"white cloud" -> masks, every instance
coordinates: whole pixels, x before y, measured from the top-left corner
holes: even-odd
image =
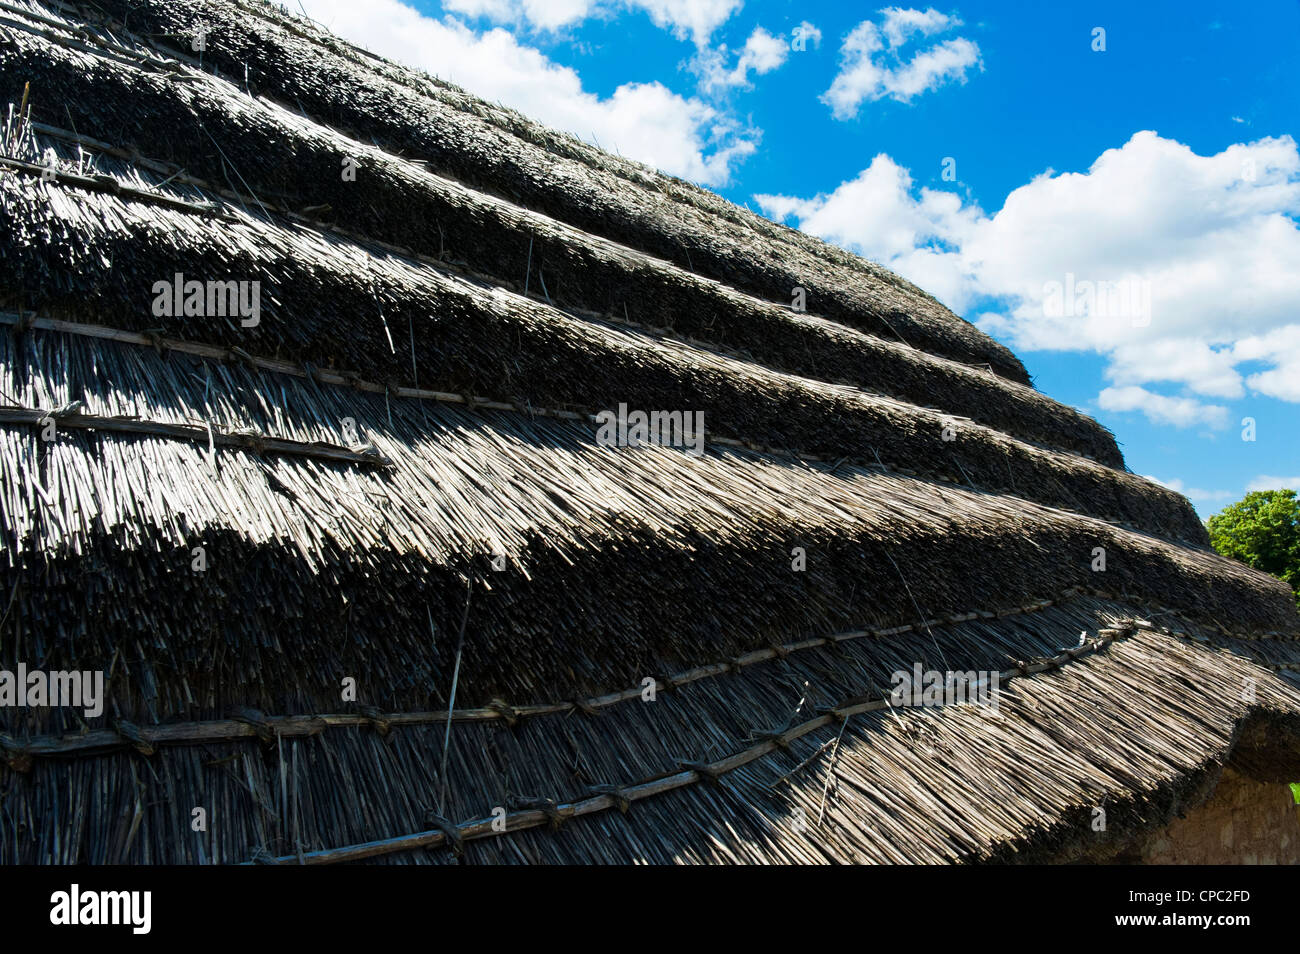
[[[1234,359],[1230,348],[1213,348],[1207,342],[1191,337],[1172,336],[1122,345],[1111,351],[1111,362],[1106,376],[1117,385],[1130,385],[1160,381],[1171,382],[1198,381],[1196,392],[1203,395],[1236,400],[1245,395],[1241,376],[1233,367]]]
[[[453,17],[435,21],[397,0],[373,0],[363,5],[344,0],[303,0],[307,13],[339,35],[378,54],[435,73],[490,101],[500,101],[534,119],[682,177],[708,185],[726,184],[734,164],[755,150],[757,134],[703,101],[678,95],[659,82],[625,83],[606,99],[584,90],[578,73],[554,62],[538,50],[522,44],[505,29],[495,28],[479,33]],[[654,4],[674,11],[683,4]],[[493,0],[456,0],[467,5]],[[716,12],[722,7],[716,3],[703,5]]]
[[[983,306],[976,323],[1022,350],[1083,350],[1106,355],[1112,403],[1158,382],[1182,390],[1188,404],[1154,393],[1136,409],[1175,424],[1204,398],[1238,400],[1253,393],[1300,403],[1300,150],[1290,136],[1234,145],[1213,156],[1199,156],[1183,145],[1145,130],[1100,156],[1085,173],[1043,174],[1011,193],[992,216],[950,192],[914,188],[910,174],[882,154],[864,171],[828,194],[813,197],[757,196],[760,205],[771,217],[797,219],[799,226],[884,264],[927,289],[960,313]]]
[[[498,22],[514,21],[525,17],[523,4],[518,0],[441,0],[442,9],[449,13],[455,13],[470,17],[483,17]],[[586,7],[585,0],[578,0]]]
[[[924,11],[894,7],[879,10],[884,19],[881,28],[891,47],[901,46],[912,36],[919,33],[927,37],[963,25],[959,18],[943,14],[931,7]]]
[[[1237,494],[1231,491],[1223,490],[1209,490],[1186,486],[1181,479],[1162,480],[1152,475],[1142,475],[1147,479],[1185,496],[1195,504],[1208,507],[1226,503],[1237,499]]]
[[[591,0],[442,0],[442,9],[449,13],[460,13],[468,17],[484,17],[498,23],[529,22],[539,30],[556,30],[587,18],[591,12]]]
[[[907,65],[886,78],[885,91],[894,99],[905,102],[922,93],[936,88],[949,80],[965,81],[966,69],[979,62],[979,50],[976,44],[963,38],[956,38],[937,45],[916,55]]]
[[[1238,361],[1263,361],[1273,363],[1273,368],[1248,375],[1246,384],[1260,393],[1290,402],[1300,402],[1300,324],[1289,324],[1258,335],[1253,335],[1236,342],[1232,349],[1233,358]],[[1300,312],[1300,303],[1295,309]]]
[[[1285,400],[1300,401],[1300,223],[1300,154],[1290,137],[1231,146],[1215,156],[1199,156],[1180,144],[1143,131],[1119,149],[1107,150],[1086,173],[1040,177],[1010,195],[999,213],[979,223],[963,240],[961,256],[977,285],[971,292],[1001,297],[1011,303],[1005,315],[991,324],[1010,336],[1019,348],[1086,349],[1111,355],[1108,377],[1121,386],[1162,380],[1184,386],[1191,394],[1240,399],[1248,389]],[[1145,317],[1077,308],[1073,314],[1051,314],[1045,307],[1044,288],[1069,276],[1101,283],[1135,275],[1149,291],[1150,311]]]
[[[976,226],[979,216],[978,209],[965,208],[954,193],[921,188],[919,200],[913,197],[913,181],[908,171],[882,152],[856,178],[843,183],[832,192],[805,199],[775,195],[755,195],[755,200],[766,214],[778,220],[794,217],[802,230],[812,233],[896,270],[944,301],[968,300],[971,279],[958,256],[947,251],[947,244]]]
[[[1191,398],[1166,396],[1135,386],[1104,388],[1098,396],[1098,404],[1102,409],[1112,411],[1141,411],[1152,423],[1172,425],[1180,429],[1202,424],[1219,430],[1228,425],[1228,412],[1226,407],[1201,403]]]
[[[555,30],[587,18],[591,11],[591,0],[523,0],[522,4],[523,12],[527,19],[541,30]]]
[[[1247,491],[1261,491],[1281,489],[1288,489],[1300,491],[1300,476],[1283,477],[1266,475],[1261,475],[1250,481],[1247,487]]]
[[[938,13],[933,8],[923,11],[890,7],[880,11],[884,18],[879,26],[871,20],[863,20],[845,38],[841,47],[841,69],[821,100],[831,106],[836,119],[848,119],[856,116],[862,103],[887,97],[906,103],[916,96],[952,81],[964,83],[969,68],[982,65],[978,45],[963,37],[952,38],[924,49],[905,62],[896,50],[916,35],[928,36],[960,27],[961,20]]]
[[[681,39],[690,38],[701,47],[706,44],[714,31],[741,7],[743,0],[477,0],[443,0],[443,10],[472,17],[484,17],[498,23],[525,22],[537,29],[552,31],[574,24],[593,16],[611,16],[621,9],[631,9],[646,13],[657,27],[670,30]]]
[[[983,292],[1017,299],[1012,322],[1024,345],[1053,347],[1083,338],[1100,351],[1147,343],[1180,335],[1217,346],[1300,320],[1300,270],[1300,231],[1293,216],[1300,211],[1300,155],[1290,137],[1231,146],[1215,156],[1198,156],[1185,146],[1147,131],[1135,134],[1123,147],[1105,151],[1085,173],[1045,174],[1013,192],[996,215],[982,222],[964,243],[963,252],[978,273]],[[1149,324],[1121,315],[1045,315],[1043,305],[1045,284],[1069,275],[1094,281],[1114,281],[1134,273],[1150,283],[1152,305]],[[1205,359],[1203,354],[1193,358],[1197,371]]]
[[[774,36],[761,27],[757,27],[737,55],[734,66],[727,68],[728,51],[725,44],[713,49],[702,49],[692,63],[692,69],[699,75],[701,90],[712,92],[738,87],[748,87],[750,71],[761,76],[778,68],[786,61],[789,51],[789,45],[785,39]]]
[[[669,28],[679,37],[690,36],[698,46],[703,46],[717,28],[741,8],[743,0],[626,0],[629,6],[641,9],[648,13],[654,23],[662,28]]]
[[[748,39],[737,64],[737,70],[744,71],[752,69],[759,74],[764,74],[777,68],[785,62],[789,50],[784,39],[773,36],[761,27],[757,27]]]

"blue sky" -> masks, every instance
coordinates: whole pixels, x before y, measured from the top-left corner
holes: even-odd
[[[372,0],[302,0],[303,10],[341,35],[586,139],[711,188],[732,200],[881,262],[914,281],[1018,352],[1043,392],[1094,415],[1116,433],[1131,469],[1182,490],[1205,517],[1253,489],[1300,485],[1300,152],[1300,3],[966,3],[941,7],[747,0]]]

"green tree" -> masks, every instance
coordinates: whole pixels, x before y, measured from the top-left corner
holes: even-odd
[[[1220,553],[1280,578],[1290,585],[1300,606],[1300,501],[1295,490],[1271,490],[1248,493],[1245,498],[1208,519],[1208,529],[1213,547]]]

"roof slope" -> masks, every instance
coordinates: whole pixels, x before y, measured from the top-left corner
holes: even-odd
[[[1300,621],[1284,584],[1213,554],[1187,500],[1130,473],[1104,427],[1032,389],[1015,356],[905,281],[848,254],[354,48],[269,5],[235,2],[33,3],[0,1],[0,102],[14,102],[0,149],[0,520],[0,669],[103,670],[109,702],[102,717],[67,708],[0,708],[4,861],[988,861],[1101,857],[1206,795],[1229,757],[1258,774],[1300,775]],[[674,447],[601,447],[593,414],[616,406],[704,412],[708,440],[699,456]],[[889,706],[892,674],[924,669],[999,673],[999,708]],[[179,274],[194,281],[260,281],[260,318],[156,316],[154,286]],[[211,32],[200,64],[187,40],[200,25]],[[190,808],[207,807],[212,831],[190,831]],[[794,286],[807,289],[808,314],[787,307]]]

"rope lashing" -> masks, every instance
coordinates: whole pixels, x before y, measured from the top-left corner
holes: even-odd
[[[62,420],[80,414],[85,405],[81,400],[74,400],[51,410],[47,412],[46,419],[52,418],[57,421]]]
[[[237,360],[250,369],[256,371],[258,368],[256,360],[253,356],[243,349],[237,346],[232,346],[228,351],[229,360]]]
[[[569,704],[573,707],[574,710],[591,717],[600,715],[600,710],[585,699],[579,698],[571,700]]]
[[[456,858],[460,858],[463,854],[464,846],[464,840],[458,827],[449,820],[430,809],[425,813],[424,820],[429,829],[443,832]]]
[[[567,813],[558,807],[557,803],[554,799],[537,797],[519,797],[512,800],[513,806],[520,809],[541,811],[548,819],[552,830],[557,830],[560,826],[572,813],[572,808]]]
[[[514,728],[521,717],[519,711],[512,706],[500,699],[492,699],[486,707],[494,712],[506,723],[507,727]]]
[[[391,723],[383,715],[377,707],[372,705],[362,705],[357,708],[359,713],[374,730],[382,737],[387,737],[391,729]]]
[[[147,329],[141,333],[151,344],[160,357],[164,356],[168,349],[165,338],[161,329]]]
[[[814,710],[818,716],[822,716],[830,718],[836,722],[842,722],[846,720],[847,716],[838,708],[834,706],[826,706],[822,707],[816,707]]]
[[[239,439],[240,444],[260,455],[265,454],[267,445],[264,435],[249,426],[230,430],[226,436]]]
[[[239,707],[231,711],[230,718],[234,721],[250,726],[261,741],[267,745],[275,744],[278,735],[266,720],[264,714],[258,710],[246,707]]]
[[[677,764],[682,769],[696,772],[702,779],[716,784],[720,781],[721,772],[709,763],[698,761],[693,761],[679,760]]]
[[[113,728],[120,737],[127,741],[141,754],[147,756],[153,755],[156,751],[154,747],[142,734],[140,727],[131,722],[124,719],[116,719],[113,724]]]
[[[630,808],[631,801],[625,794],[622,786],[606,784],[591,786],[587,789],[588,793],[594,796],[607,796],[613,799],[621,814],[626,814]]]
[[[13,771],[23,773],[30,771],[32,763],[32,758],[28,750],[7,735],[0,734],[0,750],[3,750],[5,764]]]
[[[789,750],[790,742],[785,736],[786,729],[777,730],[775,729],[753,729],[750,734],[754,739],[764,741],[771,741],[780,748],[784,750]]]

